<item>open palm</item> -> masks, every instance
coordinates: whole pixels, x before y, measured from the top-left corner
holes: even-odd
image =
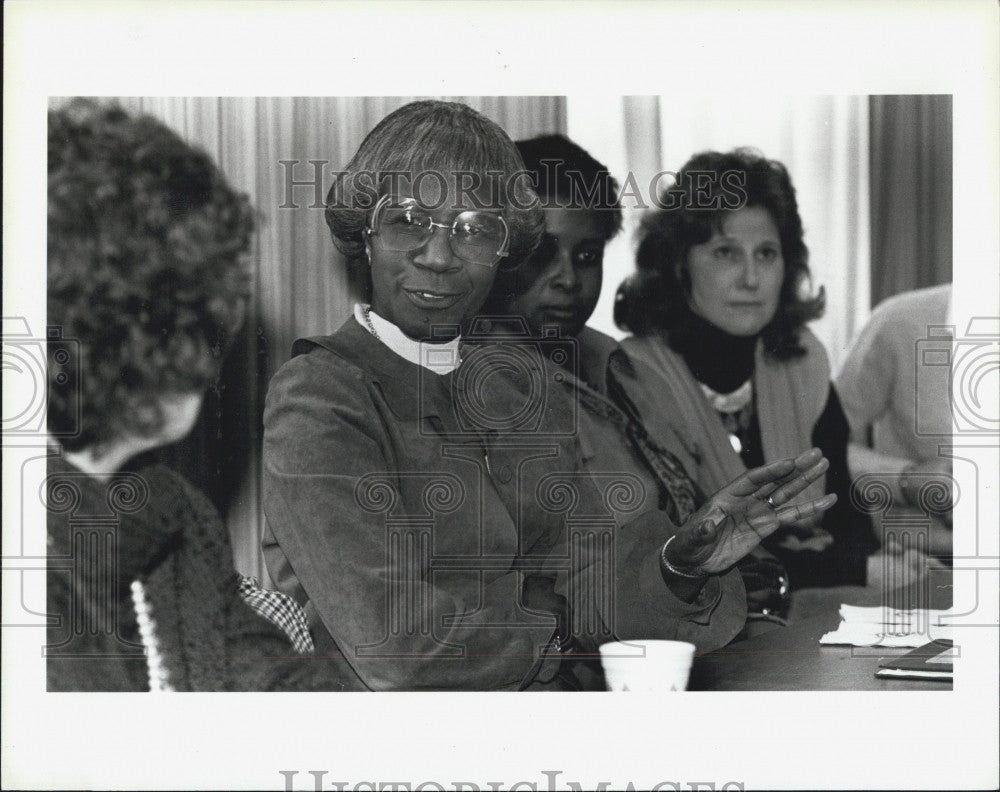
[[[672,566],[689,571],[693,574],[717,574],[731,567],[779,527],[814,517],[832,506],[836,501],[836,496],[832,494],[797,504],[789,504],[792,499],[825,473],[829,463],[815,447],[793,459],[786,459],[749,470],[714,494],[699,510],[692,515],[671,541],[668,548],[668,560]]]

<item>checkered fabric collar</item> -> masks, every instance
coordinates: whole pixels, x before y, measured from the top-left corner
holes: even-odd
[[[304,609],[291,597],[281,592],[262,588],[254,577],[240,576],[239,593],[244,602],[261,616],[283,631],[287,636],[298,654],[312,654],[315,650]]]

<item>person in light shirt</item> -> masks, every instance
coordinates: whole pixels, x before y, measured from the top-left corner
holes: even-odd
[[[896,507],[910,508],[930,523],[929,530],[920,521],[908,523],[927,535],[926,553],[947,558],[952,554],[951,510],[952,458],[941,454],[941,446],[950,444],[952,430],[950,365],[929,365],[927,361],[950,361],[953,341],[953,327],[950,319],[951,283],[898,294],[879,304],[855,342],[836,379],[836,388],[851,427],[852,441],[849,447],[849,464],[853,477],[877,478],[892,488]],[[898,535],[901,522],[892,531]]]

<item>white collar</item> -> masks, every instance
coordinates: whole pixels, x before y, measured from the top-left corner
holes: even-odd
[[[459,336],[445,343],[429,343],[417,341],[404,334],[397,326],[370,310],[368,305],[357,303],[354,309],[354,315],[359,324],[396,354],[410,362],[423,367],[439,375],[445,375],[457,369],[461,362],[459,354]]]

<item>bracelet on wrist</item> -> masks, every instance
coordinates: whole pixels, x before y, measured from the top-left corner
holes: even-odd
[[[707,574],[696,570],[688,571],[683,570],[673,565],[669,560],[667,554],[668,547],[676,536],[671,536],[662,547],[660,557],[660,561],[662,569],[676,576],[693,580],[700,580],[706,578]]]

